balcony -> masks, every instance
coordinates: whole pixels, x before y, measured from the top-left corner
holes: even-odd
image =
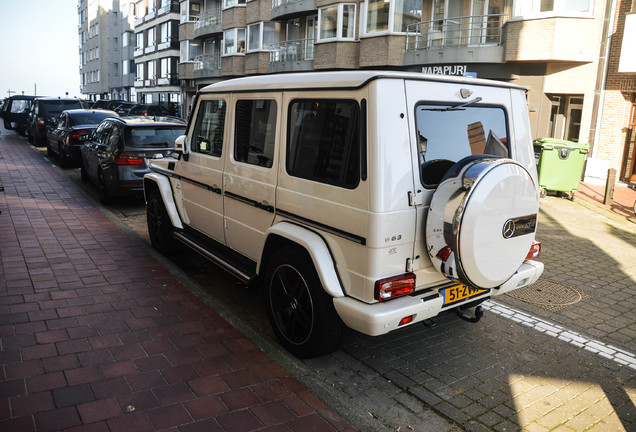
[[[193,72],[193,78],[201,78],[221,76],[221,59],[220,54],[208,54],[206,55],[202,55],[195,57],[194,61]]]
[[[300,39],[285,41],[275,44],[269,46],[270,52],[270,72],[279,72],[304,71],[313,70],[314,49],[315,39]]]
[[[272,20],[281,19],[297,15],[307,14],[317,11],[316,0],[272,0],[272,8],[270,11],[270,19]]]
[[[134,26],[136,28],[143,24],[144,22],[144,17],[142,16],[140,17],[135,17]]]
[[[174,86],[179,85],[179,81],[177,75],[178,74],[172,74],[170,73],[165,76],[159,77],[157,80],[157,85],[160,86]]]
[[[142,79],[136,78],[134,82],[134,87],[136,88],[140,87],[144,87],[144,80]]]
[[[161,16],[168,13],[173,12],[179,12],[179,6],[178,2],[173,1],[168,5],[161,7],[157,10],[157,16]]]
[[[152,45],[145,47],[144,52],[146,54],[152,53],[156,51],[158,46],[153,43]]]
[[[146,14],[144,18],[144,22],[147,22],[153,19],[157,16],[156,11],[156,9],[149,9]]]
[[[157,47],[158,51],[164,50],[167,49],[179,49],[179,41],[177,37],[169,37],[168,40],[163,41],[159,43]]]
[[[140,56],[144,54],[144,48],[137,47],[137,49],[136,47],[133,54],[135,58],[136,57]]]
[[[218,33],[222,33],[222,13],[220,8],[217,9],[207,10],[200,14],[200,15],[194,24],[194,38],[197,38],[211,34]]]
[[[503,38],[503,28],[507,15],[491,14],[449,18],[441,20],[434,20],[417,23],[407,26],[406,41],[406,51],[404,55],[404,64],[410,64],[435,63],[460,61],[465,63],[486,62],[503,62],[504,57]]]

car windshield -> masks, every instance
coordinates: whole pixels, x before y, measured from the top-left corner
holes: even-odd
[[[28,110],[31,105],[31,100],[15,99],[11,104],[10,108],[10,112],[13,113],[20,113],[25,111]]]
[[[73,126],[78,125],[97,124],[101,122],[104,118],[114,117],[114,115],[110,113],[94,112],[87,113],[81,113],[75,114],[71,116],[71,122]]]
[[[185,133],[185,125],[182,127],[163,127],[159,128],[155,127],[141,127],[128,129],[126,133],[126,145],[132,147],[153,147],[157,148],[162,147],[173,147],[175,142],[176,138]]]

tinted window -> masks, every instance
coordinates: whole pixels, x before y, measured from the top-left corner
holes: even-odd
[[[125,134],[126,147],[142,147],[163,148],[174,147],[176,138],[184,134],[185,130],[185,125],[182,127],[137,127],[127,128]]]
[[[31,101],[27,100],[17,99],[11,102],[10,107],[10,112],[13,113],[19,113],[27,111],[31,105]]]
[[[79,101],[72,101],[59,100],[55,101],[49,101],[41,102],[41,112],[50,115],[55,115],[60,113],[65,110],[78,108],[82,108]]]
[[[235,122],[235,132],[234,157],[236,161],[267,167],[271,167],[273,162],[275,139],[277,103],[273,100],[239,100],[236,105]]]
[[[351,100],[295,100],[290,106],[287,145],[287,171],[291,175],[315,181],[353,189],[358,185],[360,177],[360,149],[359,128],[360,108],[358,102]]]
[[[488,154],[500,157],[509,157],[507,120],[505,112],[501,107],[485,106],[474,106],[456,107],[452,105],[426,104],[419,104],[416,109],[416,122],[419,142],[420,162],[422,166],[422,183],[433,185],[439,182],[445,171],[433,175],[429,172],[434,170],[433,166],[444,161],[443,166],[447,168],[450,162],[455,162],[467,156],[477,154]]]
[[[225,122],[226,104],[224,100],[203,100],[200,104],[192,137],[191,151],[218,157],[222,155],[223,138]]]
[[[97,124],[101,122],[104,118],[114,117],[114,115],[110,113],[105,113],[90,112],[86,113],[78,113],[71,115],[71,125],[80,125]]]

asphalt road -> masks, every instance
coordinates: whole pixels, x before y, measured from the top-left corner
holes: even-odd
[[[488,302],[485,315],[478,324],[470,324],[450,315],[437,319],[434,327],[418,325],[380,337],[370,337],[350,331],[341,349],[330,355],[302,362],[289,356],[276,343],[259,295],[192,252],[185,250],[165,263],[187,277],[193,289],[202,295],[210,296],[238,328],[262,341],[286,369],[293,369],[301,381],[353,424],[364,415],[372,419],[375,430],[400,431],[439,431],[443,430],[494,431],[600,430],[607,431],[636,430],[636,252],[636,225],[592,210],[579,203],[553,197],[542,198],[538,237],[543,243],[542,261],[547,265],[544,276],[534,285]],[[144,202],[140,199],[129,199],[104,208],[121,227],[147,244]],[[81,182],[78,169],[64,169],[65,173],[98,202],[95,186]]]

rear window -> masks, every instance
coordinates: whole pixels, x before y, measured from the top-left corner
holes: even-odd
[[[48,101],[41,103],[41,109],[47,114],[51,115],[60,113],[65,110],[82,108],[82,107],[79,101],[66,101],[61,100],[57,101]]]
[[[185,125],[182,127],[170,127],[160,128],[150,127],[128,128],[126,130],[126,146],[131,147],[142,147],[163,148],[174,147],[175,140],[177,138],[185,133]]]
[[[109,113],[84,113],[80,114],[76,114],[71,116],[71,121],[72,125],[80,125],[97,124],[101,122],[104,118],[114,117],[114,115]]]
[[[509,157],[508,129],[506,113],[502,107],[492,106],[474,106],[442,104],[431,104],[421,103],[416,108],[416,121],[422,178],[422,182],[426,185],[434,185],[438,183],[448,167],[454,163],[467,156],[479,154],[487,154],[499,157]],[[437,169],[438,173],[432,174]]]

